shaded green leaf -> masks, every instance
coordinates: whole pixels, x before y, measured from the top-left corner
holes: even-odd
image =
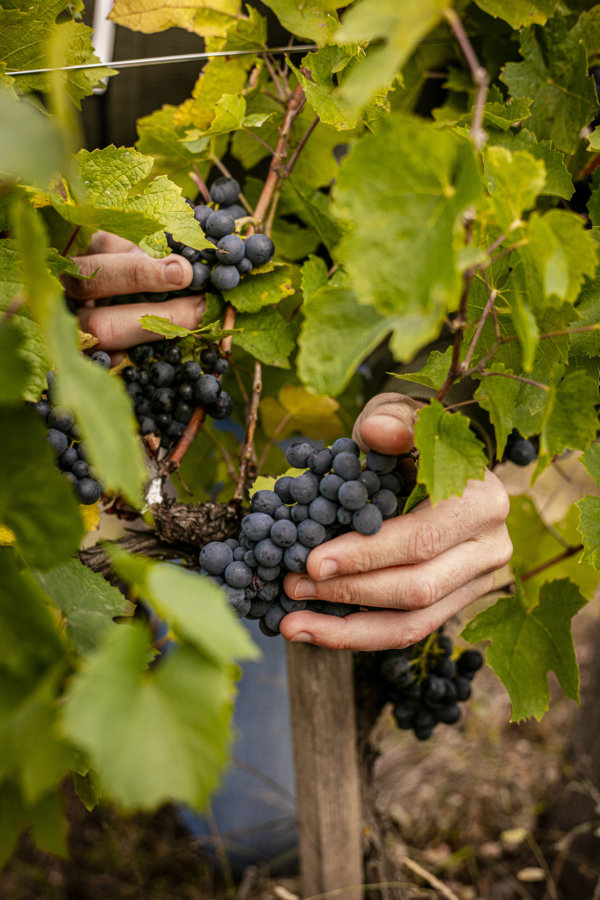
[[[453,350],[452,347],[448,347],[443,353],[439,351],[434,350],[429,353],[425,366],[417,372],[401,373],[394,373],[394,377],[403,380],[433,388],[439,390],[444,382],[450,368]]]
[[[559,455],[566,449],[587,449],[595,439],[598,426],[597,414],[595,408],[598,401],[598,381],[580,369],[563,375],[561,369],[557,368],[553,373],[546,403],[540,436],[538,464],[534,476],[534,480],[550,463],[555,455]]]
[[[579,700],[579,678],[571,632],[571,619],[586,603],[577,586],[565,577],[542,585],[537,604],[530,608],[524,603],[520,593],[500,599],[495,605],[480,613],[463,629],[462,636],[469,641],[490,641],[486,656],[488,662],[505,686],[510,696],[512,708],[512,721],[520,721],[532,716],[539,720],[548,708],[549,696],[547,673],[553,671],[566,695],[575,701]]]
[[[544,186],[540,193],[570,199],[573,193],[574,189],[570,174],[565,164],[565,157],[563,153],[553,147],[550,141],[538,141],[535,135],[527,129],[522,129],[516,133],[509,131],[503,133],[497,132],[492,132],[489,137],[489,144],[497,144],[505,147],[513,152],[517,150],[523,150],[544,164],[546,175]]]
[[[433,505],[452,495],[461,495],[468,479],[484,479],[487,460],[483,446],[470,429],[468,419],[459,413],[448,413],[437,400],[432,400],[430,404],[419,411],[415,429],[415,443],[420,455],[417,480],[426,487]]]
[[[312,394],[302,386],[286,385],[278,391],[277,398],[268,396],[261,401],[261,413],[262,425],[266,435],[281,440],[288,436],[297,432],[307,436],[313,436],[326,441],[338,437],[344,430],[344,426],[338,414],[340,407],[338,402],[329,396]]]
[[[579,529],[582,536],[584,547],[584,552],[582,557],[582,561],[589,562],[596,570],[600,570],[600,498],[591,496],[588,496],[579,501],[576,505],[580,514],[580,520]]]
[[[26,357],[22,355],[24,340],[23,333],[10,321],[0,321],[0,403],[13,403],[19,400],[24,396],[29,375],[29,368]]]
[[[513,421],[516,399],[521,387],[520,382],[515,379],[491,376],[482,378],[474,396],[488,412],[496,434],[496,457],[500,460],[503,455],[507,439],[513,428]],[[507,371],[501,363],[490,366],[489,371],[502,373]]]
[[[0,120],[3,126],[0,132],[0,173],[5,177],[21,179],[24,183],[46,188],[65,162],[65,151],[61,134],[52,120],[31,104],[11,97],[5,93],[0,93]],[[43,145],[44,153],[38,152]]]
[[[580,461],[586,470],[595,481],[600,484],[600,444],[594,442],[586,451],[581,458]]]
[[[280,368],[290,368],[289,356],[294,352],[296,345],[297,325],[293,322],[286,322],[276,309],[263,309],[260,313],[252,314],[239,314],[236,319],[236,327],[241,330],[233,336],[233,344],[241,348],[263,363]]]
[[[553,16],[559,0],[475,0],[478,6],[487,13],[496,18],[500,17],[508,23],[515,30],[534,24],[544,25],[549,17]]]
[[[309,2],[299,4],[294,0],[265,0],[265,5],[269,7],[275,14],[284,28],[288,31],[300,37],[312,40],[320,46],[327,44],[339,24],[336,11],[339,4],[334,0],[309,0]]]

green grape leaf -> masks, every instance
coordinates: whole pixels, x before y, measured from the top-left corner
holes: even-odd
[[[277,249],[278,257],[290,261],[304,260],[308,256],[315,252],[320,242],[319,235],[314,231],[278,217],[274,223],[270,234]]]
[[[252,64],[253,56],[243,56],[239,57],[217,57],[210,59],[201,72],[192,91],[192,96],[173,111],[173,124],[177,127],[193,127],[202,132],[209,128],[216,114],[216,105],[224,94],[235,95],[245,93],[247,70]]]
[[[10,62],[11,70],[17,71],[51,67],[59,64],[56,56],[60,57],[60,66],[66,66],[99,62],[98,57],[94,55],[91,41],[92,29],[70,18],[57,24],[57,14],[67,7],[66,3],[58,4],[45,0],[36,4],[34,17],[29,9],[0,9],[0,59]],[[97,68],[63,72],[61,88],[79,109],[81,99],[92,93],[93,87],[100,84],[102,80],[116,71],[101,65]],[[53,74],[20,75],[14,82],[15,89],[20,92],[37,91],[50,94],[53,87]]]
[[[4,177],[20,179],[27,184],[47,188],[60,169],[64,166],[66,158],[62,135],[53,121],[30,103],[21,101],[4,93],[0,93],[0,120],[4,124],[0,136],[0,173]],[[38,152],[43,145],[44,153]]]
[[[423,385],[438,390],[441,388],[449,371],[452,357],[453,347],[448,347],[443,353],[439,351],[434,350],[429,353],[425,366],[417,372],[401,373],[393,373],[396,378],[414,383]]]
[[[580,460],[581,463],[592,478],[600,485],[600,444],[594,442],[586,451],[583,455]]]
[[[90,769],[84,775],[73,771],[73,784],[75,792],[85,807],[90,812],[96,807],[101,797],[101,791],[99,775],[96,770]]]
[[[336,249],[336,258],[343,263],[353,288],[362,303],[375,306],[380,312],[400,317],[404,326],[395,334],[393,349],[401,360],[409,359],[435,335],[447,311],[455,309],[458,304],[462,283],[457,256],[463,244],[462,213],[478,199],[481,183],[470,142],[451,133],[438,130],[430,123],[395,115],[382,120],[377,133],[368,135],[356,143],[343,162],[334,192],[334,213],[348,229]]]
[[[511,721],[519,721],[531,717],[540,720],[548,708],[549,696],[547,673],[553,670],[566,696],[579,702],[579,676],[571,632],[571,618],[587,603],[578,588],[567,577],[544,583],[540,590],[538,602],[532,607],[525,605],[519,591],[512,597],[500,598],[495,605],[480,613],[464,629],[461,636],[470,641],[491,641],[486,654],[487,661],[506,687],[510,697],[512,708]]]
[[[587,496],[581,500],[576,505],[580,514],[580,520],[579,529],[582,536],[584,547],[584,552],[582,557],[582,561],[591,563],[596,570],[600,570],[600,497]]]
[[[492,376],[481,378],[481,382],[474,395],[475,399],[489,412],[490,419],[494,427],[496,438],[496,457],[500,460],[503,455],[507,439],[513,428],[513,421],[516,399],[522,384],[516,379]],[[487,371],[503,373],[507,371],[503,364],[492,364]]]
[[[313,436],[326,441],[337,437],[344,432],[344,425],[338,414],[340,407],[338,402],[331,397],[310,393],[302,386],[286,385],[279,390],[277,398],[266,396],[261,403],[261,413],[262,425],[266,435],[281,440],[296,432],[309,436]]]
[[[89,459],[106,488],[118,490],[134,505],[141,502],[141,488],[146,478],[142,452],[129,399],[120,380],[79,353],[75,320],[66,309],[59,283],[45,268],[46,237],[42,226],[34,211],[26,207],[18,207],[15,218],[15,229],[22,255],[23,275],[30,310],[43,333],[48,355],[55,366],[57,377],[56,384],[59,403],[71,409],[86,441]],[[48,530],[55,536],[58,528],[50,526]]]
[[[18,787],[14,782],[7,781],[0,785],[0,866],[4,866],[14,852],[21,831],[28,823],[28,815]]]
[[[563,153],[553,147],[550,141],[538,141],[535,135],[527,129],[522,129],[515,134],[511,131],[503,132],[492,132],[488,139],[490,144],[503,146],[512,152],[519,150],[523,150],[544,164],[546,175],[545,184],[540,193],[548,195],[561,197],[568,200],[572,196],[574,189],[571,177],[565,163],[565,157]]]
[[[176,127],[174,117],[177,107],[166,105],[160,109],[137,120],[138,139],[136,146],[141,154],[153,157],[155,174],[165,174],[183,189],[185,196],[195,197],[197,188],[189,176],[194,163],[205,177],[207,165],[203,161],[203,152],[192,154],[183,140],[183,130]],[[209,143],[206,139],[206,155],[209,151]]]
[[[301,273],[301,287],[305,303],[311,300],[317,291],[328,284],[328,273],[327,266],[324,260],[318,256],[310,255],[302,266]]]
[[[203,135],[216,135],[227,134],[242,127],[246,113],[246,101],[243,95],[226,93],[218,100],[215,106],[215,115],[207,129],[203,131],[196,130],[188,134],[188,140],[194,140]],[[259,117],[253,121],[258,126]]]
[[[27,357],[23,356],[24,335],[18,327],[9,319],[8,322],[0,320],[0,403],[7,404],[17,402],[24,396],[29,375],[29,368]]]
[[[174,649],[151,669],[147,669],[150,646],[147,629],[141,623],[134,622],[108,631],[102,645],[89,655],[85,668],[71,680],[62,711],[62,726],[67,737],[86,751],[92,766],[98,771],[103,791],[116,800],[124,810],[153,809],[167,801],[184,802],[198,809],[206,808],[210,793],[216,786],[227,756],[230,735],[234,666],[217,666],[187,644]],[[215,637],[217,645],[225,635]]]
[[[344,15],[342,24],[335,34],[335,41],[339,44],[366,43],[382,39],[383,45],[368,50],[366,58],[357,65],[339,88],[339,94],[346,104],[358,111],[366,106],[376,92],[386,88],[392,81],[423,37],[439,22],[446,3],[441,0],[424,0],[417,4],[398,3],[394,0],[358,0]]]
[[[418,481],[426,487],[433,506],[452,495],[461,495],[468,479],[484,479],[487,460],[483,446],[470,429],[467,418],[460,413],[448,413],[437,400],[432,400],[430,404],[419,411],[415,429],[415,444],[420,453]]]
[[[304,90],[307,102],[311,105],[321,122],[332,126],[339,131],[354,129],[357,122],[358,114],[335,89],[334,75],[344,68],[354,54],[345,48],[327,46],[313,54],[309,54],[302,60],[302,68],[298,68],[290,61],[290,66]],[[310,74],[303,74],[306,68]]]
[[[535,24],[543,25],[554,14],[559,0],[475,0],[478,6],[487,13],[496,18],[501,18],[505,21],[515,30]]]
[[[599,326],[600,320],[600,279],[595,278],[586,280],[577,302],[576,308],[577,318],[569,323],[569,327],[575,328],[579,327],[592,326],[593,330],[586,332],[571,334],[569,340],[572,353],[576,358],[587,357],[595,361],[600,354],[600,330]]]
[[[297,211],[299,215],[305,222],[318,236],[321,242],[331,251],[337,244],[342,233],[339,224],[331,215],[327,198],[319,190],[309,195],[299,187],[300,181],[296,179],[288,182],[290,189],[294,192],[297,203]]]
[[[595,407],[598,402],[598,393],[597,380],[580,369],[563,375],[563,370],[558,366],[552,374],[540,435],[538,464],[534,474],[534,480],[550,463],[555,455],[559,455],[566,449],[575,449],[586,450],[595,439],[598,423]]]
[[[241,0],[197,0],[192,4],[171,0],[167,3],[159,5],[146,3],[141,0],[115,0],[113,8],[108,17],[117,24],[135,31],[146,33],[155,33],[174,27],[182,28],[205,37],[226,37],[229,29],[241,15]]]
[[[62,614],[66,623],[67,631],[77,651],[82,655],[95,648],[107,628],[111,626],[115,617],[130,614],[131,607],[121,592],[98,573],[94,572],[78,560],[71,560],[64,564],[37,575],[37,580]]]
[[[401,513],[404,515],[410,512],[418,505],[428,498],[427,490],[423,484],[416,484],[407,498]]]
[[[49,792],[37,802],[28,815],[35,844],[43,851],[67,859],[69,855],[67,843],[68,824],[63,809],[63,801],[60,793],[57,789]]]
[[[253,270],[250,275],[242,279],[236,288],[227,292],[227,299],[239,312],[257,313],[264,307],[276,304],[286,297],[294,294],[294,289],[292,276],[293,272],[291,266],[277,265],[272,271],[264,273],[257,269]]]
[[[485,124],[507,131],[510,128],[528,118],[532,101],[526,98],[512,98],[507,102],[492,101],[485,104],[483,114]],[[471,111],[464,121],[464,124],[470,124],[472,113]]]
[[[335,0],[310,0],[304,3],[298,3],[294,0],[265,0],[265,5],[269,7],[275,14],[284,28],[293,34],[303,38],[311,40],[321,46],[327,44],[339,25],[336,10],[339,5]]]
[[[30,409],[0,406],[0,431],[11,438],[5,445],[3,457],[4,484],[0,497],[0,521],[14,532],[19,551],[30,566],[47,569],[68,558],[76,551],[83,532],[83,525],[74,492],[66,479],[57,469],[53,452],[46,442],[46,429],[40,418]]]
[[[182,326],[175,325],[164,317],[147,314],[140,317],[139,321],[144,329],[154,333],[159,334],[168,339],[172,339],[180,337],[185,337],[195,332]]]
[[[293,322],[286,322],[276,309],[263,309],[260,313],[252,314],[239,314],[236,319],[236,326],[239,330],[233,337],[233,344],[240,347],[264,364],[286,369],[290,368],[289,356],[294,352],[296,345],[297,325]]]
[[[543,189],[546,179],[544,163],[533,158],[528,152],[522,151],[512,152],[500,146],[488,146],[484,152],[484,170],[487,189],[491,197],[497,222],[502,230],[506,231],[520,221],[524,211],[533,207],[537,196]]]
[[[534,99],[528,126],[540,140],[550,140],[557,149],[570,153],[575,150],[581,129],[593,119],[598,104],[593,79],[588,76],[586,50],[580,43],[567,35],[565,21],[557,16],[554,24],[550,22],[542,32],[527,28],[522,30],[520,51],[524,61],[519,63],[510,62],[504,67],[501,77],[513,97],[529,97]]]
[[[121,578],[135,587],[137,593],[148,602],[167,623],[176,638],[188,642],[198,651],[218,665],[227,665],[231,659],[255,659],[261,656],[246,630],[242,627],[229,607],[223,591],[208,578],[181,566],[168,563],[157,563],[139,556],[133,556],[114,546],[109,549],[113,566]]]
[[[375,309],[363,306],[358,301],[354,292],[346,288],[325,286],[310,297],[303,307],[303,321],[299,343],[298,375],[307,388],[315,393],[336,396],[344,390],[361,361],[380,343],[393,326],[390,319],[381,316]]]

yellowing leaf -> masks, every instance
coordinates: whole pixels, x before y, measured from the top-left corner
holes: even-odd
[[[344,431],[344,427],[338,415],[339,405],[332,397],[312,394],[302,387],[286,385],[279,391],[277,400],[268,396],[261,402],[260,410],[263,427],[267,436],[282,439],[298,431],[307,436],[325,440],[337,438]]]
[[[159,32],[172,27],[179,27],[206,37],[226,37],[228,29],[241,14],[241,0],[196,0],[192,3],[186,3],[181,0],[165,0],[159,4],[149,3],[145,0],[116,0],[109,18],[118,24],[130,29],[147,33]]]

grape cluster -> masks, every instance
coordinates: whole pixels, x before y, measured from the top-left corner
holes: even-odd
[[[534,461],[538,455],[538,442],[535,437],[528,439],[524,438],[517,430],[513,430],[507,440],[505,457],[516,465],[525,466]]]
[[[287,449],[286,458],[291,466],[307,470],[297,476],[285,475],[276,480],[273,490],[259,490],[252,497],[251,512],[242,519],[239,538],[205,544],[199,556],[201,571],[223,586],[233,609],[240,616],[259,620],[262,632],[272,637],[279,633],[281,620],[287,613],[304,609],[343,617],[360,609],[349,604],[310,600],[293,600],[284,593],[283,579],[288,572],[306,572],[306,562],[311,549],[336,536],[351,530],[367,535],[376,534],[385,519],[395,516],[398,510],[398,498],[404,483],[396,469],[397,457],[368,451],[365,462],[361,463],[359,447],[351,438],[340,438],[329,448],[317,449],[307,441],[297,441]]]
[[[440,629],[425,640],[401,650],[392,650],[374,654],[377,660],[379,677],[383,680],[384,700],[393,704],[393,716],[398,726],[404,730],[411,730],[419,740],[426,740],[431,737],[436,726],[440,723],[451,725],[459,721],[461,712],[459,704],[467,700],[471,694],[471,681],[484,662],[482,655],[476,649],[467,649],[458,654],[453,649],[452,641]]]
[[[235,179],[222,177],[216,180],[210,189],[212,205],[200,204],[194,206],[194,215],[208,239],[214,246],[200,251],[181,243],[167,233],[167,242],[172,252],[181,255],[192,264],[193,278],[187,290],[201,291],[212,287],[220,291],[230,291],[238,285],[242,276],[246,275],[255,267],[268,263],[274,255],[274,244],[267,235],[258,233],[245,237],[235,233],[236,221],[248,215],[243,207],[237,204],[240,186]]]
[[[64,407],[54,405],[52,401],[52,390],[55,379],[54,373],[47,373],[47,390],[43,392],[41,399],[34,405],[34,409],[45,421],[48,429],[47,440],[56,454],[58,467],[72,484],[80,503],[87,505],[94,504],[102,495],[102,488],[99,482],[90,472],[90,468],[86,458],[85,443],[81,441],[72,413]],[[103,351],[97,351],[92,356],[92,360],[106,368],[110,367],[110,356]]]
[[[182,361],[182,354],[177,342],[170,339],[137,345],[129,349],[128,354],[132,364],[120,370],[126,389],[133,402],[140,434],[145,435],[153,434],[158,435],[162,448],[170,448],[182,434],[196,407],[201,406],[213,419],[226,419],[233,411],[233,399],[221,386],[220,377],[228,370],[229,364],[225,357],[220,357],[216,348],[210,345],[201,351],[199,361],[191,360]]]

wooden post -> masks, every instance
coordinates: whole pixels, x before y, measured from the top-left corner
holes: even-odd
[[[290,643],[288,647],[288,668],[297,801],[299,825],[299,846],[303,898],[307,898],[328,891],[346,888],[338,894],[340,900],[360,900],[363,896],[363,873],[361,839],[361,806],[356,734],[352,657],[351,651],[335,651],[304,644]]]

